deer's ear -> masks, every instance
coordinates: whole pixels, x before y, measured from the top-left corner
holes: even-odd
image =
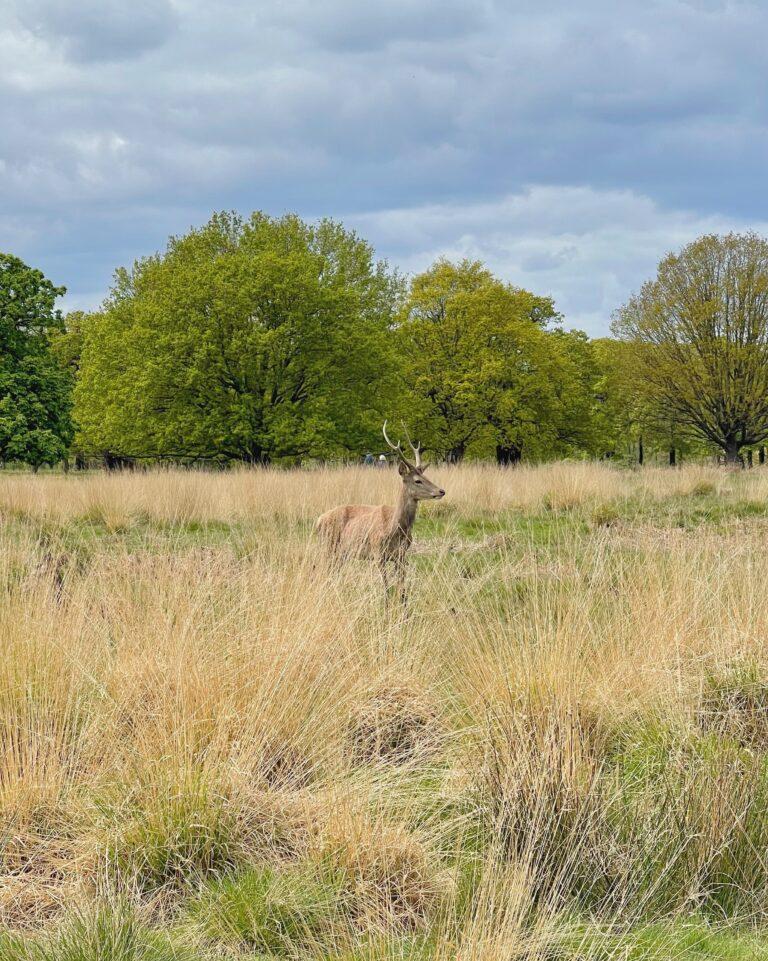
[[[401,476],[405,477],[410,473],[410,469],[408,465],[403,461],[399,461],[398,466],[398,471]]]

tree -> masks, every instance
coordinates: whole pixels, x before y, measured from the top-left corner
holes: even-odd
[[[546,330],[546,323],[557,316],[551,300],[502,283],[478,262],[464,261],[457,265],[441,259],[429,270],[414,278],[400,320],[399,329],[405,381],[411,394],[414,426],[427,446],[453,461],[461,460],[472,443],[478,452],[494,450],[499,463],[515,463],[526,452],[534,457],[569,452],[582,441],[591,402],[580,365],[588,348],[584,336]]]
[[[35,469],[44,464],[52,464],[64,458],[72,433],[70,414],[71,378],[59,365],[51,352],[51,339],[62,327],[61,312],[55,309],[55,300],[65,293],[65,288],[55,286],[38,270],[29,267],[18,258],[7,254],[0,254],[0,460],[25,462]]]
[[[324,456],[366,449],[377,435],[394,386],[393,363],[387,340],[401,284],[382,262],[375,262],[369,244],[330,220],[312,227],[293,215],[276,220],[257,212],[247,222],[233,214],[217,214],[202,228],[170,241],[165,252],[117,272],[114,288],[102,311],[83,321],[79,381],[75,393],[80,445],[90,453],[105,452],[122,457],[230,460],[264,463],[282,457]]]
[[[738,462],[741,447],[759,444],[768,437],[768,242],[753,233],[704,236],[661,261],[656,278],[648,283],[616,315],[613,331],[636,346],[637,377],[652,408],[665,411],[679,430],[722,448],[729,463]]]
[[[635,455],[642,464],[650,430],[650,414],[646,400],[642,394],[642,382],[637,376],[638,364],[635,358],[639,348],[634,344],[605,337],[591,342],[598,369],[596,392],[598,402],[596,419],[600,450],[606,456]]]

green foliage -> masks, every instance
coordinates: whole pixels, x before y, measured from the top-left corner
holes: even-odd
[[[704,455],[710,452],[709,447],[686,431],[677,414],[665,404],[660,402],[649,393],[645,375],[644,356],[647,346],[628,341],[601,338],[591,342],[598,369],[597,392],[596,429],[600,451],[633,462],[639,461],[641,449],[645,458],[656,451],[666,456],[671,448],[684,455]]]
[[[465,261],[455,264],[442,260],[413,279],[399,326],[405,380],[413,396],[414,424],[426,447],[457,461],[472,444],[484,452],[494,450],[501,461],[515,461],[523,454],[535,457],[569,453],[591,446],[592,360],[588,342],[583,335],[546,330],[546,324],[557,316],[551,300],[500,282],[478,262]]]
[[[636,366],[632,358],[632,345],[607,338],[601,338],[593,341],[593,349],[599,371],[597,386],[598,407],[597,416],[601,447],[604,452],[613,455],[634,446],[643,435],[648,433],[646,412],[641,402],[634,376]]]
[[[400,284],[383,263],[375,263],[369,245],[330,220],[311,227],[293,215],[276,220],[256,212],[247,222],[228,214],[216,214],[205,227],[170,241],[166,253],[136,263],[132,271],[118,270],[112,295],[103,310],[83,323],[79,381],[75,393],[80,445],[91,452],[109,451],[131,457],[266,461],[284,457],[323,456],[364,449],[376,438],[392,387],[392,361],[387,338]]]
[[[40,951],[41,961],[117,961],[193,961],[193,954],[174,945],[166,936],[152,932],[139,922],[130,908],[104,908],[92,914],[77,918],[64,928],[59,935]]]
[[[0,460],[24,462],[36,468],[44,464],[53,464],[63,458],[72,433],[70,414],[71,377],[59,365],[50,350],[51,337],[62,328],[61,313],[54,309],[55,300],[65,292],[65,288],[57,288],[38,271],[29,267],[16,257],[0,253]]]
[[[694,909],[714,922],[723,918],[768,919],[768,819],[768,767],[764,757],[718,737],[689,736],[683,731],[654,726],[650,719],[630,729],[604,730],[591,722],[588,715],[559,717],[532,713],[528,727],[500,718],[490,737],[493,762],[485,774],[486,795],[493,825],[510,859],[525,864],[532,897],[537,904],[568,903],[596,915],[636,923]],[[537,737],[548,747],[547,762],[540,763],[538,748],[522,771],[516,768],[525,738]],[[578,738],[578,762],[567,747],[567,737]]]
[[[703,237],[660,263],[657,275],[615,315],[616,340],[560,330],[553,300],[503,283],[478,262],[441,260],[412,280],[406,297],[402,282],[355,233],[328,219],[311,226],[293,215],[277,218],[219,213],[202,227],[170,240],[165,251],[117,271],[111,295],[99,312],[73,312],[63,321],[53,302],[63,291],[13,256],[0,255],[0,461],[21,461],[36,467],[62,459],[73,439],[70,397],[74,386],[77,455],[103,456],[108,464],[128,459],[296,464],[307,458],[339,457],[379,448],[381,420],[405,418],[428,450],[455,462],[465,456],[496,457],[499,463],[589,455],[641,459],[646,451],[702,456],[719,447],[730,461],[768,439],[768,242],[753,234]]]
[[[333,932],[334,925],[343,924],[339,887],[309,868],[300,865],[280,868],[254,867],[241,874],[209,882],[190,909],[191,916],[199,926],[205,938],[213,942],[235,948],[245,948],[277,955],[292,955],[315,947]]]
[[[31,945],[28,940],[17,934],[14,934],[8,931],[0,931],[0,958],[3,961],[31,961],[34,957]]]
[[[638,393],[649,410],[675,424],[677,428],[722,449],[729,461],[736,461],[741,447],[761,443],[768,435],[768,304],[768,242],[753,233],[703,236],[660,263],[656,279],[650,281],[617,313],[614,331],[634,346],[635,380]]]

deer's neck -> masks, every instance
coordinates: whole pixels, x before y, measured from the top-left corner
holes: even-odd
[[[409,537],[415,520],[418,502],[419,501],[408,493],[404,486],[401,491],[394,511],[390,534],[395,537]]]

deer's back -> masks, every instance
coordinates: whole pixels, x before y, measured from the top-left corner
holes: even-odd
[[[363,557],[376,555],[380,552],[384,538],[391,524],[393,508],[387,505],[345,505],[333,509],[323,514],[316,523],[316,531],[327,540],[332,548],[344,554]]]

